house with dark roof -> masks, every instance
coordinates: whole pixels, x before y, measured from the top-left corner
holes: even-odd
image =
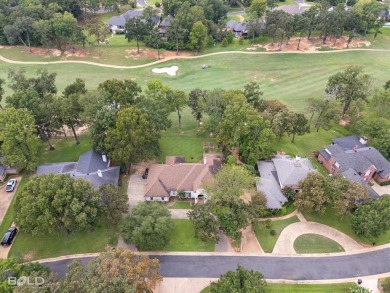
[[[114,16],[109,19],[107,23],[107,25],[112,33],[116,34],[119,33],[124,33],[125,31],[125,25],[127,20],[133,18],[137,17],[141,17],[143,12],[142,10],[129,10],[119,16]],[[152,19],[153,23],[156,25],[160,22],[160,17],[155,15]]]
[[[169,15],[166,17],[159,23],[158,28],[159,33],[162,38],[166,40],[167,38],[167,31],[173,18],[171,15]]]
[[[357,172],[352,169],[349,168],[349,169],[341,173],[346,179],[357,182],[358,183],[367,188],[369,194],[372,198],[377,199],[379,198],[379,194],[368,184],[368,182],[363,179]]]
[[[239,37],[242,36],[247,35],[248,30],[247,32],[246,23],[244,22],[237,22],[233,20],[229,20],[226,24],[226,28],[231,31],[232,31],[235,37]]]
[[[110,161],[107,156],[98,152],[92,150],[80,156],[78,162],[70,162],[46,164],[38,166],[36,173],[37,175],[50,174],[68,174],[72,178],[81,178],[90,182],[94,188],[98,188],[104,184],[112,184],[116,186],[118,185],[120,170],[119,166],[110,167]]]
[[[367,138],[354,135],[333,139],[332,144],[319,151],[318,160],[328,170],[329,174],[342,173],[350,169],[351,169],[361,177],[365,181],[375,180],[379,184],[387,182],[390,182],[390,162],[376,149],[367,145]]]
[[[13,175],[18,174],[18,170],[15,167],[6,165],[2,163],[2,156],[0,153],[0,182],[3,182],[6,178],[7,175]]]
[[[305,179],[310,172],[318,172],[312,165],[310,161],[306,158],[301,158],[298,156],[294,158],[287,155],[277,155],[272,160],[266,161],[259,161],[257,164],[260,175],[260,178],[257,178],[256,183],[257,190],[262,192],[266,195],[267,201],[266,207],[270,209],[279,209],[288,201],[282,190],[286,187],[292,188],[298,193],[301,189],[299,183],[301,180]]]
[[[145,193],[144,197],[146,201],[162,201],[167,202],[171,197],[175,197],[182,193],[184,197],[194,199],[197,203],[198,198],[206,195],[201,186],[215,175],[219,170],[221,166],[221,156],[214,154],[204,154],[203,162],[199,163],[184,163],[184,157],[167,157],[165,164],[152,164],[149,168],[148,175],[146,180]]]

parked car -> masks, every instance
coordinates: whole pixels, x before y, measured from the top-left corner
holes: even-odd
[[[10,179],[7,184],[6,187],[6,192],[10,192],[14,191],[17,181],[16,179]]]
[[[11,244],[16,235],[18,231],[16,227],[10,227],[5,234],[2,239],[1,244],[3,246],[7,246]]]

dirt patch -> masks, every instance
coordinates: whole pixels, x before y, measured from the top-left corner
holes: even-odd
[[[91,58],[98,59],[101,57],[98,55],[90,54],[92,53],[88,50],[84,49],[80,49],[78,50],[73,50],[69,51],[69,50],[64,52],[63,57],[64,55],[64,59],[71,57],[84,58],[88,57]]]
[[[338,49],[347,49],[347,44],[348,38],[344,37],[338,39],[330,38],[329,37],[325,44],[323,44],[323,39],[319,37],[313,37],[309,40],[306,38],[302,38],[299,47],[299,51],[310,52],[316,51],[321,48]],[[282,45],[281,50],[278,42],[267,44],[263,46],[267,51],[277,51],[290,52],[297,51],[298,43],[300,38],[291,38],[287,44],[286,40]],[[372,44],[368,41],[360,38],[356,38],[349,44],[349,48],[369,47]]]
[[[144,48],[138,53],[137,49],[129,49],[125,50],[125,58],[130,59],[136,60],[145,59],[158,59],[158,52],[155,50]],[[161,53],[160,54],[160,59],[170,58],[173,57],[177,56],[175,51],[166,51]],[[180,53],[179,51],[179,56],[192,56],[191,52],[182,51]]]
[[[256,50],[260,48],[263,48],[263,46],[258,44],[253,44],[255,45],[251,45],[251,47],[245,49],[251,51],[252,51]]]
[[[28,261],[32,261],[34,258],[35,254],[36,253],[32,251],[30,252],[29,252],[24,255],[23,256],[23,261],[28,262]]]

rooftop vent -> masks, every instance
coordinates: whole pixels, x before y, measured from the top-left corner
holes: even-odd
[[[97,171],[98,177],[101,177],[102,179],[103,175],[101,170],[99,170]]]
[[[368,141],[368,138],[364,136],[362,136],[361,138],[360,136],[359,142],[364,145],[366,145]]]

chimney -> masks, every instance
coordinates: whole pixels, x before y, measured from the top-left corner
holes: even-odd
[[[352,151],[357,152],[357,150],[358,146],[356,144],[352,149]]]
[[[359,142],[364,145],[366,145],[368,141],[368,138],[364,136],[362,136],[361,138],[360,136]]]
[[[102,154],[102,158],[103,162],[107,162],[107,156],[104,154]]]
[[[103,176],[102,172],[103,171],[99,170],[97,171],[98,177],[102,178]]]
[[[207,163],[207,157],[205,156],[203,161],[205,166]]]
[[[295,159],[298,163],[301,159],[302,158],[298,155],[296,155]]]

